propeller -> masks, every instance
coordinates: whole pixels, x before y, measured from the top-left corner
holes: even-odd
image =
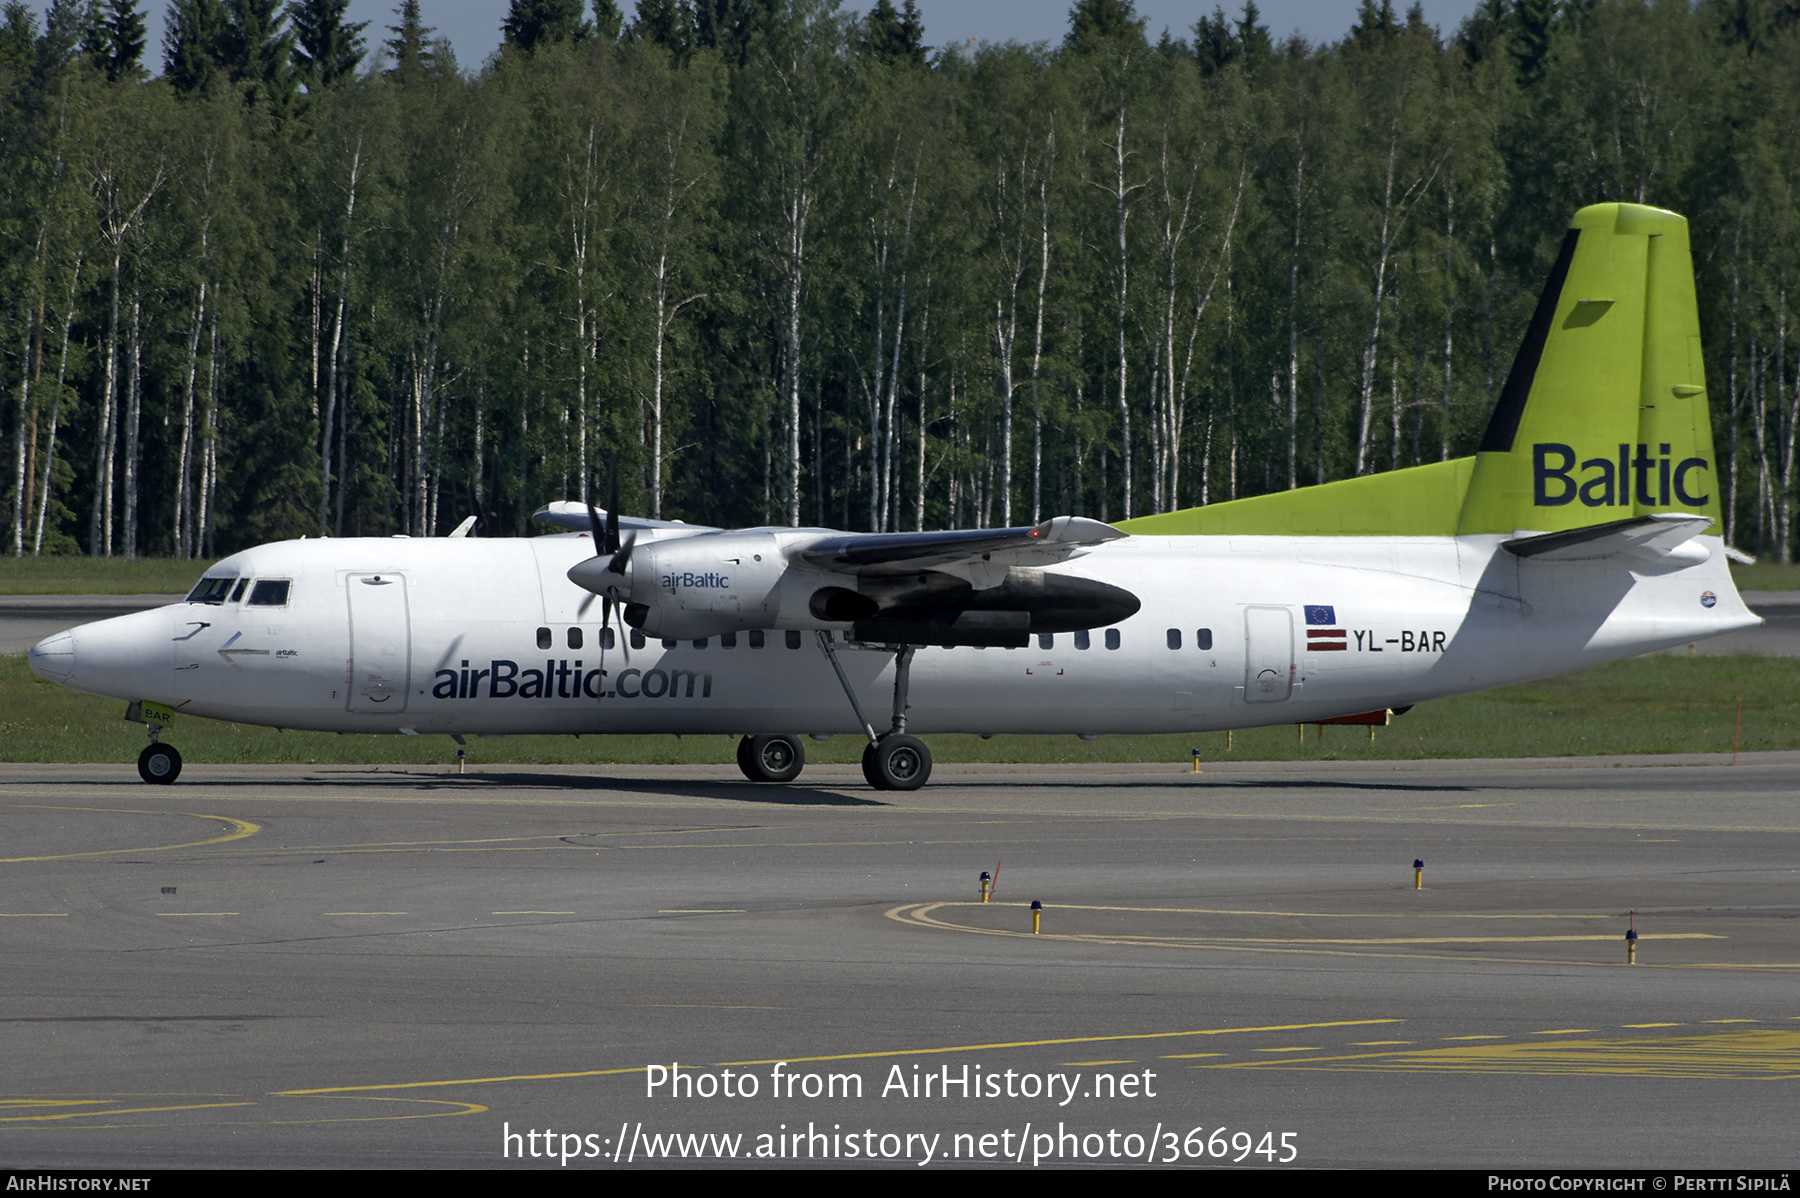
[[[476,472],[471,472],[467,479],[471,513],[476,517],[476,522],[468,535],[473,537],[482,535],[488,528],[487,514],[483,511],[478,489]]]
[[[604,524],[591,501],[587,505],[590,535],[596,546],[596,557],[608,556],[606,572],[618,575],[622,584],[636,537],[635,530],[621,542],[618,515],[619,499],[616,455],[612,462],[608,514]],[[604,656],[607,635],[612,629],[612,617],[615,607],[619,607],[612,585],[608,585],[599,593],[602,600],[602,633],[601,648]],[[629,641],[622,618],[617,633],[625,659],[629,663]],[[594,596],[592,591],[578,609],[578,615],[584,615]]]

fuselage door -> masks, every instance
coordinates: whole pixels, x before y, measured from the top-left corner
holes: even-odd
[[[407,705],[410,675],[410,631],[405,579],[401,574],[352,573],[346,577],[350,629],[349,712],[377,714],[403,711]]]
[[[1287,607],[1246,607],[1245,612],[1246,647],[1245,702],[1264,703],[1285,701],[1291,696],[1295,671],[1292,612]]]

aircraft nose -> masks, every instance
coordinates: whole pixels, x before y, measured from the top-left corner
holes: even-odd
[[[115,697],[161,699],[168,689],[171,661],[169,647],[170,630],[168,609],[154,609],[78,626],[42,640],[29,650],[29,663],[34,672],[47,679],[83,692]]]
[[[28,660],[31,669],[40,676],[54,682],[64,683],[73,677],[75,669],[75,641],[72,631],[64,631],[46,638],[31,647]]]

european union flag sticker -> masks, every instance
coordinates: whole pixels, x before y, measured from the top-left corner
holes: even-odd
[[[1334,606],[1326,605],[1306,605],[1304,609],[1306,624],[1310,626],[1324,626],[1337,624]]]

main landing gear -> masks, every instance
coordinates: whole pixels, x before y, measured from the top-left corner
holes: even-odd
[[[151,742],[140,754],[137,765],[140,776],[146,783],[165,785],[172,784],[180,774],[182,767],[182,757],[173,746],[162,744],[157,740],[159,729],[153,724],[150,730]]]
[[[891,728],[885,735],[877,735],[836,656],[829,633],[821,630],[818,634],[820,645],[833,666],[870,742],[863,754],[862,767],[866,780],[877,790],[909,791],[921,788],[929,778],[932,764],[930,751],[924,743],[905,733],[910,666],[916,646],[904,645],[895,650],[896,672]]]
[[[928,748],[916,738],[902,734],[890,733],[865,748],[862,761],[863,774],[873,787],[880,790],[911,790],[919,788],[928,780],[931,768],[931,756]]]
[[[785,734],[744,736],[738,745],[737,758],[740,769],[749,780],[756,782],[784,783],[793,781],[801,772],[805,763],[804,747],[798,737]]]

